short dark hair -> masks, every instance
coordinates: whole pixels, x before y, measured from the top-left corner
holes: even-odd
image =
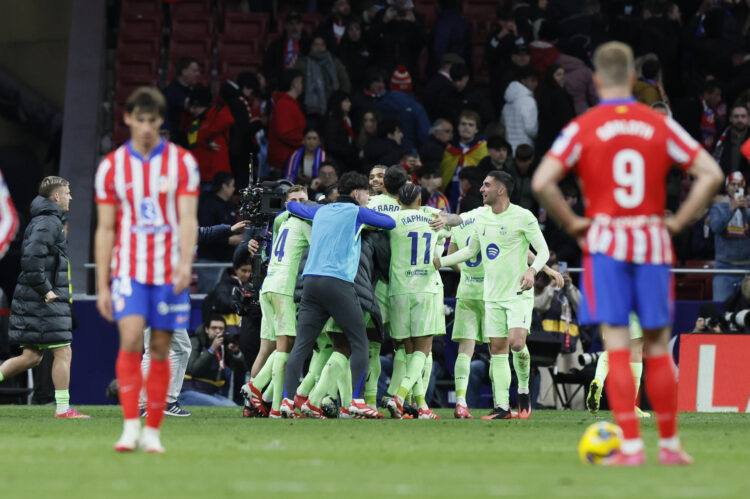
[[[393,134],[397,129],[404,130],[401,124],[398,120],[391,118],[385,118],[378,123],[378,136],[381,138],[386,138],[388,134]]]
[[[466,180],[473,186],[481,186],[485,176],[481,169],[474,167],[467,167],[462,169],[459,173],[459,180]]]
[[[392,195],[397,195],[400,189],[408,180],[409,176],[405,169],[397,165],[395,165],[388,168],[385,173],[383,181],[386,191]]]
[[[708,80],[703,83],[702,88],[702,93],[712,93],[717,89],[721,91],[722,89],[720,84],[715,80]]]
[[[452,64],[450,70],[450,74],[451,80],[455,82],[469,75],[468,65],[461,63],[456,64]]]
[[[533,159],[535,153],[532,146],[528,144],[520,144],[516,149],[515,156],[515,160],[526,161]]]
[[[312,126],[306,126],[303,131],[303,139],[308,133],[313,132],[315,132],[319,137],[322,141],[322,135],[320,131],[316,127]]]
[[[252,89],[254,94],[257,95],[260,90],[260,83],[258,78],[256,74],[251,72],[242,72],[238,75],[236,84],[241,88],[239,89],[248,88]]]
[[[166,107],[166,101],[162,93],[156,87],[140,87],[133,91],[126,101],[125,108],[127,113],[131,114],[137,110],[147,113],[156,113],[161,117],[165,117]]]
[[[252,265],[253,259],[247,251],[241,251],[237,253],[237,257],[233,259],[232,265],[235,270],[245,265]]]
[[[509,197],[512,194],[514,186],[514,180],[512,176],[508,173],[504,171],[496,170],[488,172],[487,176],[492,177],[495,181],[499,182],[505,186]]]
[[[217,313],[212,313],[209,317],[207,321],[204,322],[204,328],[208,328],[209,327],[211,322],[215,321],[222,322],[226,328],[226,319],[221,315]]]
[[[386,78],[384,72],[385,71],[378,67],[369,67],[365,70],[363,82],[366,89],[374,82],[379,81],[385,82]]]
[[[332,92],[328,99],[327,106],[327,110],[329,114],[337,118],[343,118],[343,113],[341,109],[341,103],[350,98],[349,94],[341,90],[336,91]]]
[[[649,59],[644,61],[641,67],[641,72],[644,78],[649,79],[656,79],[660,70],[660,62],[656,59]]]
[[[279,90],[283,92],[288,92],[291,88],[293,83],[296,78],[304,78],[303,74],[300,70],[294,69],[288,69],[283,72],[280,82],[279,86]]]
[[[350,195],[355,190],[369,190],[369,182],[367,177],[357,172],[351,171],[346,173],[339,179],[338,188],[340,195]]]
[[[212,102],[212,96],[211,91],[208,87],[201,85],[197,85],[190,91],[189,98],[189,105],[195,105],[207,107],[210,107]]]
[[[539,71],[532,65],[521,67],[518,71],[518,82],[529,78],[539,80],[540,76]]]
[[[324,161],[326,162],[322,162],[318,168],[318,172],[319,171],[325,167],[329,167],[333,168],[337,175],[339,174],[339,170],[336,165],[333,162],[329,161]]]
[[[197,59],[193,57],[183,57],[177,60],[176,67],[176,74],[179,75],[193,63],[198,63]]]
[[[212,179],[212,183],[211,187],[213,192],[218,192],[223,185],[228,185],[233,179],[233,175],[229,172],[223,171],[219,171],[214,175]]]
[[[417,171],[417,178],[419,179],[427,177],[440,177],[441,175],[440,171],[437,167],[433,166],[428,166],[426,165]]]
[[[499,136],[493,136],[488,138],[487,143],[487,149],[493,149],[497,150],[505,148],[509,153],[512,151],[512,147],[510,145],[503,137]]]
[[[404,205],[411,205],[421,194],[421,190],[419,186],[411,183],[406,183],[398,190],[398,197],[400,202]]]

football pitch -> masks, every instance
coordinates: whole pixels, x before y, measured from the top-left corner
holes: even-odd
[[[89,420],[54,420],[52,406],[0,406],[0,496],[5,497],[144,497],[264,497],[270,494],[301,495],[313,497],[377,497],[400,496],[477,497],[483,496],[596,498],[601,497],[747,497],[750,483],[750,414],[682,414],[681,423],[683,442],[696,461],[693,467],[667,468],[656,465],[656,432],[653,418],[644,424],[649,463],[637,469],[616,469],[586,466],[578,461],[577,443],[585,428],[594,421],[612,418],[607,411],[595,417],[581,411],[535,411],[529,421],[454,420],[451,411],[439,410],[442,420],[277,420],[240,418],[241,408],[191,408],[193,415],[187,418],[167,417],[161,434],[167,454],[117,454],[111,449],[121,430],[120,409],[115,406],[78,407],[93,418]],[[474,410],[477,418],[486,412]]]

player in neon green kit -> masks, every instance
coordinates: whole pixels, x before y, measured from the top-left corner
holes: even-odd
[[[533,308],[533,285],[536,273],[543,268],[549,257],[549,251],[536,219],[531,212],[509,202],[509,196],[513,188],[513,178],[505,172],[493,171],[486,178],[481,189],[484,202],[490,209],[480,215],[480,219],[474,225],[469,245],[455,253],[442,258],[436,258],[434,264],[438,268],[442,265],[451,266],[475,257],[481,251],[485,276],[483,293],[485,304],[483,332],[490,339],[491,363],[490,369],[495,407],[491,413],[481,419],[510,419],[509,390],[511,375],[508,360],[509,346],[514,352],[514,365],[518,378],[519,418],[525,419],[530,416],[531,408],[528,384],[530,369],[530,358],[526,344]],[[529,245],[533,246],[537,254],[531,267],[527,263]]]
[[[267,359],[254,378],[241,388],[243,395],[263,414],[266,410],[260,390],[270,382],[273,395],[272,409],[269,416],[273,418],[281,418],[283,405],[285,415],[293,411],[293,402],[288,399],[283,400],[283,385],[285,365],[294,342],[297,327],[296,320],[297,307],[293,297],[301,258],[309,243],[311,228],[310,224],[285,212],[275,218],[268,272],[261,289],[260,302],[262,314],[261,331],[261,352],[274,351]],[[307,200],[307,189],[303,186],[294,186],[287,191],[287,201],[303,202]],[[252,254],[258,250],[257,244],[248,247]]]
[[[636,313],[631,312],[629,318],[629,326],[631,341],[630,347],[631,351],[631,361],[630,363],[636,389],[636,398],[638,396],[643,368],[643,331]],[[602,391],[609,369],[609,363],[608,352],[604,351],[600,356],[597,362],[595,376],[590,386],[586,401],[586,405],[592,414],[598,413]],[[642,410],[636,405],[635,410],[637,415],[641,418],[650,418],[651,414]]]
[[[407,361],[406,372],[393,400],[395,416],[399,418],[403,416],[403,402],[409,391],[413,389],[419,407],[417,416],[421,419],[439,419],[425,403],[425,388],[422,375],[426,359],[431,350],[433,335],[441,332],[435,312],[437,307],[436,302],[439,298],[439,290],[434,277],[437,271],[432,267],[432,258],[442,250],[438,248],[439,236],[447,237],[448,231],[437,232],[430,227],[431,217],[419,208],[421,201],[420,187],[407,183],[399,191],[400,211],[392,215],[396,222],[396,228],[389,232],[391,251],[389,286],[391,317],[391,334],[394,339],[402,340],[410,337],[414,352]]]

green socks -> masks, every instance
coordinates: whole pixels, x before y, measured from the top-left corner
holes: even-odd
[[[365,386],[365,402],[369,405],[376,405],[377,401],[377,395],[378,383],[381,372],[381,363],[380,359],[381,343],[370,341],[369,344],[369,360],[368,371]]]
[[[283,396],[284,390],[284,386],[285,370],[289,354],[280,352],[277,351],[273,361],[272,374],[273,396],[272,410],[279,411]]]
[[[348,359],[342,353],[333,351],[328,361],[322,370],[320,379],[310,394],[309,403],[316,407],[320,407],[323,398],[328,394],[336,393],[337,385],[337,380],[344,370],[348,365]]]
[[[322,370],[333,352],[333,348],[331,345],[327,345],[318,351],[314,351],[310,364],[308,372],[299,386],[296,393],[303,396],[308,396],[311,391],[320,378]]]
[[[510,366],[508,362],[508,354],[498,354],[496,355],[491,355],[490,370],[492,380],[492,384],[494,403],[495,407],[499,407],[509,411],[509,389],[511,381],[511,373]]]
[[[69,401],[70,399],[69,390],[55,390],[56,410],[56,414],[62,414],[68,411],[69,407]]]
[[[339,372],[337,379],[338,392],[340,396],[342,408],[349,408],[352,403],[352,380],[350,364],[348,358],[343,367],[343,372]]]
[[[408,357],[406,372],[403,377],[403,379],[397,393],[402,399],[405,399],[409,392],[416,384],[418,380],[422,381],[422,372],[424,368],[426,359],[425,354],[419,351],[416,351]],[[424,389],[422,386],[422,396],[424,393]]]
[[[431,374],[433,366],[433,356],[431,351],[426,358],[422,379],[425,391],[429,387],[429,383],[431,378]]]
[[[393,365],[393,369],[389,387],[387,391],[388,395],[393,396],[395,395],[401,384],[404,375],[406,371],[406,366],[407,358],[404,345],[402,345],[394,352]]]
[[[636,399],[638,398],[638,394],[640,386],[643,369],[643,362],[631,362],[630,364],[633,375],[635,386]]]
[[[529,394],[530,363],[530,354],[527,346],[524,346],[524,348],[518,352],[514,351],[512,353],[514,369],[518,380],[518,393],[522,393]]]
[[[263,391],[266,386],[271,381],[274,359],[277,353],[278,352],[274,351],[270,355],[261,369],[258,373],[252,380],[253,385],[260,391]]]
[[[609,372],[608,352],[604,351],[600,356],[597,362],[595,374],[595,378],[603,384]]]
[[[470,373],[471,358],[468,354],[459,353],[456,359],[454,370],[455,388],[457,402],[463,405],[467,405],[465,400]]]

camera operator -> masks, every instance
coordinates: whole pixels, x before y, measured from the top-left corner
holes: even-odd
[[[725,332],[725,325],[717,308],[713,303],[703,303],[700,308],[699,317],[697,318],[693,333],[710,333],[721,334]]]
[[[726,190],[727,194],[722,201],[713,205],[710,210],[710,226],[715,235],[716,260],[715,269],[738,269],[750,271],[750,210],[748,210],[748,198],[745,191],[745,180],[741,172],[733,172],[726,177]],[[718,301],[724,301],[734,293],[742,281],[742,275],[715,275],[713,279],[713,300]]]
[[[219,393],[229,379],[231,370],[235,370],[244,364],[244,358],[235,339],[225,337],[226,331],[226,323],[222,315],[214,314],[199,328],[191,339],[192,351],[188,364],[186,378],[182,392],[179,397],[180,403],[185,405],[208,406],[236,406],[237,404],[225,396]]]

